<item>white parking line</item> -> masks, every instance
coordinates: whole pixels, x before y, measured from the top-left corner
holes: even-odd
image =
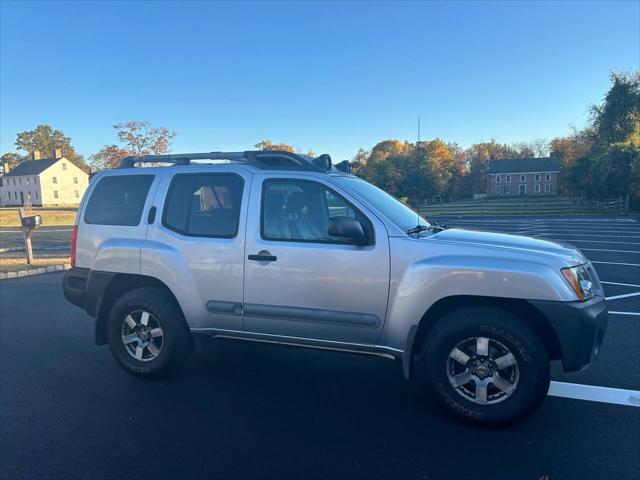
[[[613,404],[640,407],[640,391],[588,385],[568,383],[552,381],[548,391],[548,395],[552,396],[590,401]]]
[[[555,237],[554,236],[553,240],[560,240],[575,243],[581,242],[582,243],[595,243],[618,244],[625,244],[638,245],[640,242],[623,242],[617,241],[595,240],[591,240],[571,239]]]
[[[626,263],[613,262],[595,261],[591,261],[591,263],[596,264],[608,264],[615,265],[632,266],[636,266],[636,267],[640,266],[640,264]]]
[[[633,253],[640,254],[640,250],[631,250],[633,251],[625,250],[605,249],[600,249],[584,248],[580,247],[580,250],[585,251],[606,252],[630,253]]]
[[[623,315],[636,316],[640,316],[640,313],[638,312],[632,312],[614,311],[609,311],[608,313],[611,315]]]
[[[556,235],[561,236],[566,235],[582,237],[595,237],[616,238],[636,238],[640,239],[640,235],[614,235],[604,234],[606,235],[600,234],[588,234],[584,233],[580,234],[571,232],[550,232],[546,233],[538,233],[538,235],[543,236],[551,236]],[[528,230],[533,231],[533,228]],[[535,231],[540,232],[540,229]]]
[[[600,281],[600,283],[604,284],[613,285],[624,286],[640,288],[640,285],[624,283],[613,282],[607,281]]]
[[[609,297],[605,297],[606,300],[612,300],[626,298],[636,296],[640,296],[640,292],[634,292],[636,293],[631,293],[618,295]]]

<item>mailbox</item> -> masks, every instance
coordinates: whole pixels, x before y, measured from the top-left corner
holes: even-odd
[[[33,229],[41,225],[41,217],[40,215],[36,215],[34,216],[29,216],[23,217],[21,218],[22,226],[23,228],[32,229]]]

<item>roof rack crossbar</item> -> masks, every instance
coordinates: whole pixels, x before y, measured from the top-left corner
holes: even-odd
[[[215,151],[217,152],[175,154],[132,156],[125,157],[121,160],[119,168],[131,168],[140,163],[169,163],[175,165],[189,165],[192,160],[227,160],[249,164],[261,169],[277,169],[281,168],[308,171],[328,172],[334,170],[330,156],[326,154],[321,155],[315,158],[300,154],[290,152],[261,150],[261,151],[227,152]],[[288,157],[289,165],[281,163],[281,157]]]
[[[161,155],[130,156],[122,159],[119,168],[131,168],[137,163],[172,163],[176,165],[188,165],[191,160],[205,159],[212,160],[222,160],[245,161],[245,152],[208,152],[206,153],[165,154]]]

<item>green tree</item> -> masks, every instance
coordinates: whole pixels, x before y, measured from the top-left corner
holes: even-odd
[[[82,168],[87,167],[83,157],[76,152],[71,144],[71,138],[64,135],[61,130],[54,130],[49,125],[43,124],[39,124],[34,130],[18,132],[15,144],[18,150],[25,152],[28,155],[35,151],[39,151],[43,158],[49,158],[53,156],[54,149],[58,148],[62,150],[62,155],[77,166]]]
[[[633,135],[638,135],[640,122],[640,70],[632,73],[611,72],[610,78],[613,84],[605,96],[602,104],[591,106],[592,124],[596,135],[597,143],[610,144],[632,140]]]
[[[640,72],[624,74],[613,72],[611,76],[612,86],[605,96],[601,105],[592,107],[591,126],[587,131],[590,136],[589,150],[577,158],[568,171],[568,180],[574,191],[583,192],[589,197],[602,198],[629,194],[634,208],[640,207],[640,190],[638,186],[638,165],[640,154]]]
[[[20,163],[26,158],[16,153],[8,152],[3,154],[0,160],[2,164],[2,168],[4,171],[4,165],[7,165],[8,169],[12,169]]]

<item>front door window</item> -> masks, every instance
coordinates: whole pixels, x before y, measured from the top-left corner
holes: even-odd
[[[319,183],[301,180],[269,180],[264,183],[262,217],[262,237],[266,240],[292,241],[322,243],[350,243],[345,240],[330,236],[328,232],[330,218],[343,217],[359,220],[365,231],[371,229],[367,218],[335,192]]]

